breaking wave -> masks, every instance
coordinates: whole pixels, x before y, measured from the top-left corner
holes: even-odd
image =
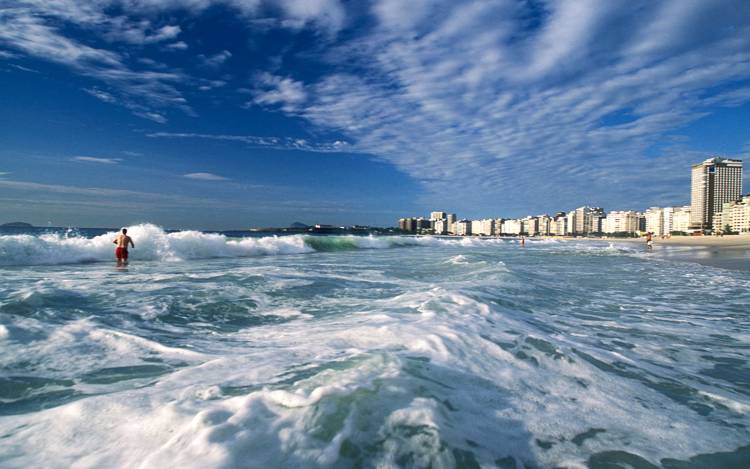
[[[442,244],[472,246],[480,243],[503,242],[502,240],[454,239],[430,237],[378,236],[314,236],[306,235],[272,236],[253,238],[231,238],[224,235],[190,230],[169,233],[154,224],[141,224],[129,228],[129,233],[137,246],[129,252],[132,260],[176,261],[230,257],[248,257],[319,252],[332,252],[363,249],[384,249],[398,247]],[[96,237],[70,236],[65,234],[19,235],[0,236],[0,266],[83,263],[113,260],[113,239],[117,233],[113,231]]]

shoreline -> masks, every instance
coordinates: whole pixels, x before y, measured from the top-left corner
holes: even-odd
[[[734,235],[722,237],[708,236],[693,237],[683,236],[660,239],[653,239],[653,250],[647,250],[645,238],[556,238],[568,240],[591,240],[634,245],[640,244],[643,248],[644,253],[660,258],[685,262],[691,262],[713,267],[732,270],[750,271],[750,236],[744,235]]]

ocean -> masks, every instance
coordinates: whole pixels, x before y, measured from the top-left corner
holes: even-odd
[[[129,229],[135,243],[129,267],[115,267],[111,232],[104,230],[19,230],[0,235],[0,467],[46,467],[255,467],[610,468],[729,468],[750,467],[750,271],[713,267],[644,251],[643,245],[529,239],[523,248],[513,239],[338,236],[238,236],[192,231],[168,232],[148,223]]]

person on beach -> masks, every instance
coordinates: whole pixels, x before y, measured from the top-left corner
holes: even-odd
[[[525,237],[521,236],[520,243],[520,244],[522,247],[525,246]]]
[[[647,232],[646,237],[646,242],[647,250],[651,250],[653,245],[652,233],[651,232]]]
[[[133,248],[135,247],[131,237],[127,236],[127,229],[123,228],[120,235],[119,233],[112,243],[117,245],[115,251],[115,255],[117,259],[117,265],[119,266],[128,263],[128,244]]]

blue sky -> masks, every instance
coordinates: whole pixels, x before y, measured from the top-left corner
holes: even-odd
[[[750,1],[503,0],[493,1],[185,0],[22,0],[0,2],[0,222],[21,220],[41,225],[114,226],[145,222],[180,228],[223,229],[307,222],[390,225],[400,216],[445,209],[466,217],[513,216],[568,210],[587,203],[611,210],[689,204],[689,165],[714,155],[746,159],[750,152]]]

